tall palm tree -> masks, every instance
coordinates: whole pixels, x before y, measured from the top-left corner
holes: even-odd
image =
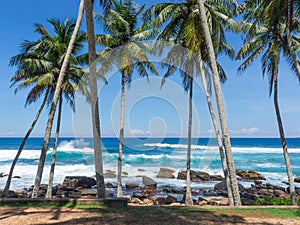
[[[122,0],[120,2],[112,1],[112,7],[108,12],[106,16],[97,15],[96,17],[105,27],[106,34],[97,35],[96,42],[107,48],[99,53],[100,59],[102,65],[99,72],[101,74],[105,74],[114,64],[117,65],[121,73],[121,88],[120,111],[120,123],[119,146],[118,156],[117,193],[118,198],[122,196],[122,182],[121,178],[122,174],[122,160],[124,141],[124,125],[125,117],[124,119],[125,107],[125,84],[131,82],[133,71],[136,69],[141,77],[148,77],[148,70],[158,75],[158,73],[153,64],[148,59],[147,53],[151,53],[151,48],[146,44],[139,41],[147,40],[153,36],[154,31],[150,28],[149,23],[144,23],[140,25],[138,19],[144,9],[145,5],[139,8],[136,7],[135,3],[130,0],[126,0],[123,4]]]
[[[203,0],[197,0],[198,5],[200,13],[199,12],[200,21],[207,52],[208,59],[212,73],[212,75],[218,111],[221,128],[227,163],[228,172],[232,189],[233,198],[235,206],[241,205],[241,203],[235,169],[230,140],[230,136],[229,134],[226,115],[225,108],[222,91],[219,78],[218,66],[217,66],[215,53],[211,34],[210,33],[209,26],[207,20],[206,12],[204,2]]]
[[[297,205],[296,196],[293,177],[288,152],[284,130],[278,101],[278,87],[279,63],[281,55],[285,56],[293,69],[297,72],[297,63],[293,59],[293,55],[289,54],[292,49],[295,56],[297,47],[300,43],[297,37],[293,36],[293,32],[300,32],[297,18],[294,18],[289,29],[290,35],[288,43],[285,38],[286,24],[286,1],[273,1],[263,2],[259,4],[253,1],[246,1],[241,5],[245,21],[243,27],[248,34],[246,36],[246,41],[237,54],[237,59],[246,59],[239,68],[239,71],[244,71],[253,61],[253,60],[261,55],[262,65],[262,72],[263,76],[268,75],[269,79],[269,96],[273,95],[273,99],[279,132],[285,160],[292,204]]]
[[[147,11],[145,16],[147,21],[153,19],[155,26],[164,26],[157,38],[169,41],[174,41],[184,47],[193,52],[198,62],[194,62],[194,66],[196,65],[199,67],[204,61],[208,62],[206,47],[205,49],[202,32],[199,29],[200,25],[199,16],[199,9],[196,1],[189,0],[182,3],[167,3],[157,4],[153,6]],[[209,16],[209,21],[212,32],[213,33],[214,47],[217,53],[224,53],[232,57],[234,56],[234,52],[231,46],[227,42],[225,36],[225,29],[237,30],[237,23],[231,19],[232,14],[227,5],[223,5],[215,1],[206,1],[206,9]],[[226,177],[227,171],[222,143],[219,142],[220,146],[219,149],[222,162],[225,177]],[[189,173],[190,147],[188,144],[187,159],[188,157],[187,166],[187,184],[189,184]],[[226,79],[225,73],[220,65],[218,63],[218,69],[219,67],[221,82]],[[228,193],[231,200],[231,194],[230,183],[228,183]],[[187,187],[187,196],[191,196],[189,192],[191,188]],[[208,101],[209,107],[212,111],[211,101]],[[186,202],[188,205],[191,201],[188,197]],[[172,54],[178,58],[182,57],[177,54]],[[202,69],[198,69],[195,73],[205,68],[202,65]],[[174,64],[176,61],[170,62]],[[168,68],[171,69],[172,65]]]
[[[33,190],[32,195],[33,199],[38,197],[38,193],[40,186],[41,181],[47,152],[51,133],[52,126],[58,100],[62,87],[63,82],[65,77],[65,73],[67,72],[69,66],[69,62],[72,55],[73,49],[77,46],[73,44],[75,44],[77,35],[79,31],[83,15],[84,7],[84,0],[81,0],[79,6],[77,20],[71,37],[69,41],[68,46],[64,55],[59,73],[55,90],[47,123],[43,146],[42,147],[41,154],[39,160],[38,168],[36,176]],[[53,46],[49,46],[49,52],[51,52]]]

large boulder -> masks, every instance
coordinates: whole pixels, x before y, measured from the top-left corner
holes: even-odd
[[[227,188],[225,180],[222,181],[214,185],[214,191],[218,191],[227,190]],[[239,191],[241,192],[245,191],[245,187],[243,185],[239,184],[238,183]]]
[[[174,174],[175,170],[167,168],[160,168],[160,169],[156,177],[158,178],[162,178],[173,179],[175,178]]]
[[[158,196],[154,198],[154,204],[157,205],[165,205],[166,204],[166,200],[165,197],[161,196]]]
[[[177,199],[175,197],[171,196],[167,196],[166,200],[166,204],[170,204],[178,202],[177,201]]]
[[[95,179],[91,177],[81,176],[66,176],[63,182],[63,187],[64,187],[68,190],[74,189],[78,187],[85,188],[91,188],[91,187],[96,185],[96,181]]]
[[[140,188],[138,183],[126,183],[125,185],[126,189],[139,189]]]
[[[150,178],[146,176],[143,176],[142,181],[143,184],[148,188],[156,188],[157,186],[157,182]]]
[[[210,175],[208,173],[200,171],[196,171],[192,170],[190,172],[191,181],[193,182],[208,181],[210,180]],[[185,171],[179,171],[177,178],[177,179],[182,180],[186,180],[187,172]]]
[[[266,180],[266,178],[259,173],[251,170],[238,170],[240,169],[236,170],[236,173],[241,179],[246,180]]]
[[[104,177],[107,178],[116,178],[116,172],[111,170],[106,170],[104,174]]]

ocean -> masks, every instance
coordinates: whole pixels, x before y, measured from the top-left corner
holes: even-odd
[[[187,139],[177,138],[127,138],[125,142],[123,160],[123,171],[128,173],[127,177],[123,177],[123,184],[130,182],[136,182],[141,183],[142,179],[140,176],[147,176],[154,179],[160,185],[169,185],[179,187],[185,187],[185,181],[174,179],[162,179],[156,178],[159,168],[163,167],[172,168],[177,172],[186,168],[186,161]],[[285,186],[282,182],[287,180],[287,178],[280,140],[276,138],[231,138],[232,148],[236,169],[253,170],[259,172],[267,178],[266,182],[276,185]],[[90,176],[94,176],[93,153],[92,138],[60,138],[58,150],[54,182],[55,184],[63,182],[65,176],[77,175]],[[22,189],[26,187],[30,187],[34,182],[41,147],[43,142],[43,138],[30,138],[28,141],[15,169],[14,175],[21,177],[12,179],[11,189]],[[218,174],[222,175],[221,163],[215,139],[209,138],[193,138],[191,169],[196,170],[205,171],[211,174]],[[0,138],[0,173],[8,174],[13,159],[23,138]],[[108,170],[117,171],[118,145],[118,139],[114,138],[102,138],[104,170]],[[287,138],[288,148],[294,177],[300,177],[300,138]],[[47,183],[48,181],[53,143],[53,139],[51,139],[47,156],[42,183]],[[192,187],[205,188],[211,188],[216,182],[203,182],[199,183],[192,183]],[[6,177],[0,178],[0,189],[4,188]],[[108,178],[104,181],[116,184],[116,178]],[[251,186],[250,182],[241,182],[246,186]]]

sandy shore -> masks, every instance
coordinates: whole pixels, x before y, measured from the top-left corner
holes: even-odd
[[[49,208],[15,207],[0,207],[0,224],[13,225],[30,225],[57,224],[61,225],[74,224],[85,224],[90,225],[95,224],[114,224],[118,225],[129,224],[141,224],[145,225],[160,224],[172,224],[176,225],[180,224],[184,225],[201,224],[248,224],[275,225],[283,224],[281,225],[299,224],[300,214],[300,209],[298,218],[284,218],[284,219],[267,215],[259,211],[246,211],[242,213],[223,209],[211,211],[206,208],[185,208],[179,209],[167,207],[138,207],[116,208],[112,208],[92,209],[88,210],[69,208]]]

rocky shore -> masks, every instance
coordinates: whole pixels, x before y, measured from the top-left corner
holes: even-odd
[[[159,184],[152,178],[145,176],[140,176],[142,179],[142,184],[127,181],[124,185],[125,198],[128,198],[130,204],[137,205],[164,205],[179,206],[184,205],[186,187],[180,188],[168,185],[163,185]],[[229,204],[229,200],[227,197],[227,188],[223,177],[219,175],[212,175],[202,171],[191,171],[191,181],[199,184],[199,188],[192,188],[192,192],[194,204],[199,205],[215,205],[224,206]],[[237,170],[237,180],[251,182],[251,186],[247,188],[240,184],[239,187],[242,203],[244,205],[251,205],[255,203],[258,198],[276,198],[289,199],[289,187],[275,186],[264,181],[267,179],[257,172],[249,170]],[[96,181],[94,177],[76,176],[66,176],[62,184],[55,185],[52,189],[53,198],[96,198],[96,188],[95,190]],[[156,178],[163,179],[171,179],[186,180],[186,171],[179,171],[176,176],[175,170],[168,168],[160,168]],[[9,191],[7,198],[30,198],[34,186],[19,190]],[[107,193],[107,197],[116,197],[116,185],[113,183],[106,183]],[[39,198],[44,198],[46,194],[47,188],[47,184],[42,184],[38,194]],[[105,173],[105,178],[116,178],[116,173],[108,169]],[[209,189],[205,188],[201,188],[201,184],[207,182],[215,182],[214,187]],[[300,187],[296,187],[297,196],[300,196]],[[295,178],[295,183],[300,183],[300,178]],[[122,175],[126,176],[128,175],[125,171]],[[140,172],[145,172],[142,168]],[[3,192],[0,189],[0,194]]]

